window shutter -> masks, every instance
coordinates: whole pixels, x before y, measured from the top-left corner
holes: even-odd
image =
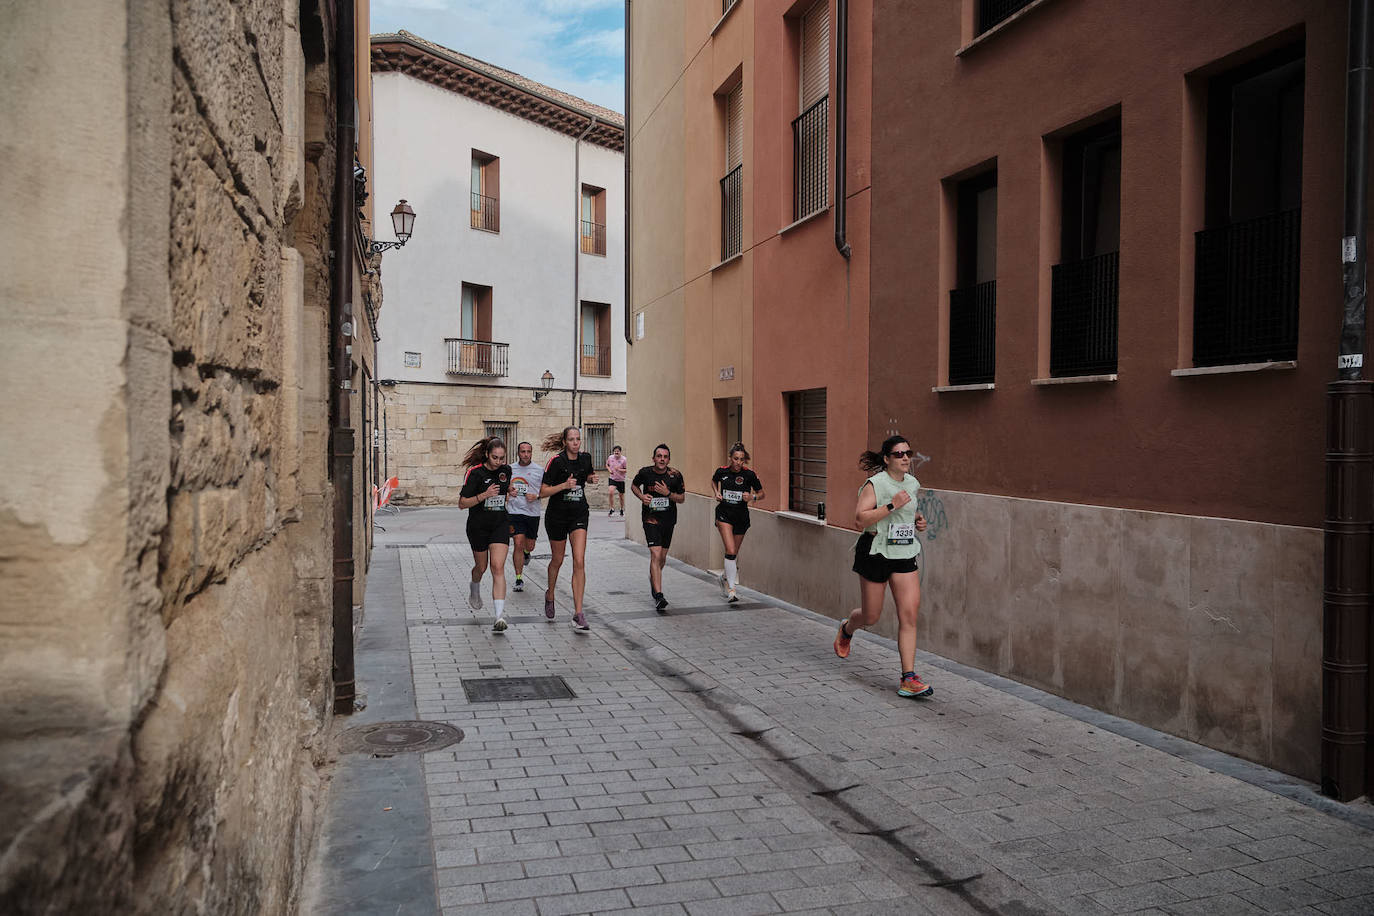
[[[828,0],[821,0],[802,17],[801,33],[800,111],[804,111],[829,93],[829,68],[830,28]]]
[[[727,124],[726,169],[727,173],[742,164],[743,156],[742,83],[729,92],[727,99]]]

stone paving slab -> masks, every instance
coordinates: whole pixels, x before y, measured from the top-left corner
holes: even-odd
[[[566,563],[554,623],[543,622],[541,588],[507,596],[512,626],[502,636],[489,631],[491,612],[466,606],[471,554],[461,542],[398,550],[418,715],[464,728],[463,743],[423,757],[440,905],[444,913],[1086,913],[1374,913],[1374,835],[1354,824],[1036,703],[921,656],[936,697],[921,703],[896,697],[897,653],[889,640],[859,639],[843,663],[830,651],[834,623],[791,611],[753,592],[747,609],[725,610],[715,586],[690,568],[665,569],[666,616],[650,612],[645,555],[627,542],[593,538],[588,547],[588,634],[573,630]],[[577,695],[574,699],[471,704],[462,687],[463,678],[560,675]],[[536,558],[526,584],[542,582],[546,565]]]

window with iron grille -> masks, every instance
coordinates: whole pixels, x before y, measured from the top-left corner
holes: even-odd
[[[1121,140],[1119,117],[1069,137],[1063,142],[1061,204],[1061,262],[1052,268],[1051,325],[1051,377],[1066,377],[1116,373],[1117,365]]]
[[[726,143],[725,154],[727,172],[721,183],[722,227],[722,261],[739,254],[742,249],[742,175],[743,149],[742,82],[728,92],[725,102],[726,127],[725,134]]]
[[[826,458],[826,389],[820,388],[787,393],[789,417],[789,490],[788,505],[790,510],[814,515],[825,501],[827,481]]]
[[[992,384],[995,375],[997,190],[997,173],[995,169],[957,184],[956,231],[956,288],[950,291],[949,314],[949,385]]]
[[[978,0],[978,30],[980,34],[989,30],[1031,4],[1035,0]]]
[[[1206,197],[1206,228],[1195,235],[1195,262],[1193,358],[1195,367],[1296,359],[1298,324],[1304,66],[1303,45],[1296,44],[1211,79],[1207,84]]]
[[[470,222],[471,228],[499,233],[500,223],[499,194],[499,158],[473,149],[471,160],[470,199]]]
[[[794,157],[794,219],[800,219],[826,208],[828,204],[828,99],[830,72],[830,26],[828,1],[821,0],[801,17],[799,32],[800,49],[799,98],[799,116],[792,121]]]
[[[606,190],[583,183],[581,191],[580,248],[583,253],[606,256]]]
[[[588,424],[584,429],[584,449],[591,454],[594,469],[599,471],[605,468],[606,461],[613,447],[613,440],[614,426],[610,424]]]
[[[488,421],[484,423],[486,437],[498,436],[507,446],[508,459],[513,455],[515,447],[515,438],[517,431],[517,423],[505,421]]]

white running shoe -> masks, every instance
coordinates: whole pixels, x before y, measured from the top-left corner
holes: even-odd
[[[492,628],[493,632],[498,633],[503,633],[509,625],[503,615],[495,619]]]
[[[732,590],[726,577],[723,573],[717,577],[717,583],[723,598],[728,598]]]
[[[739,602],[739,598],[736,593],[735,589],[729,588],[727,599],[729,603],[734,604]]]
[[[481,595],[481,582],[471,582],[468,602],[471,608],[480,610],[483,606]]]

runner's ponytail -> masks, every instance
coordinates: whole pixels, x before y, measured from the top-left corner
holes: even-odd
[[[467,451],[462,460],[462,465],[466,467],[475,467],[486,462],[493,447],[499,446],[505,449],[505,443],[500,437],[493,436],[480,439]]]
[[[871,475],[886,468],[885,457],[890,455],[895,445],[904,442],[910,442],[907,438],[901,435],[893,435],[884,440],[878,451],[865,450],[859,457],[858,463],[860,468]]]

